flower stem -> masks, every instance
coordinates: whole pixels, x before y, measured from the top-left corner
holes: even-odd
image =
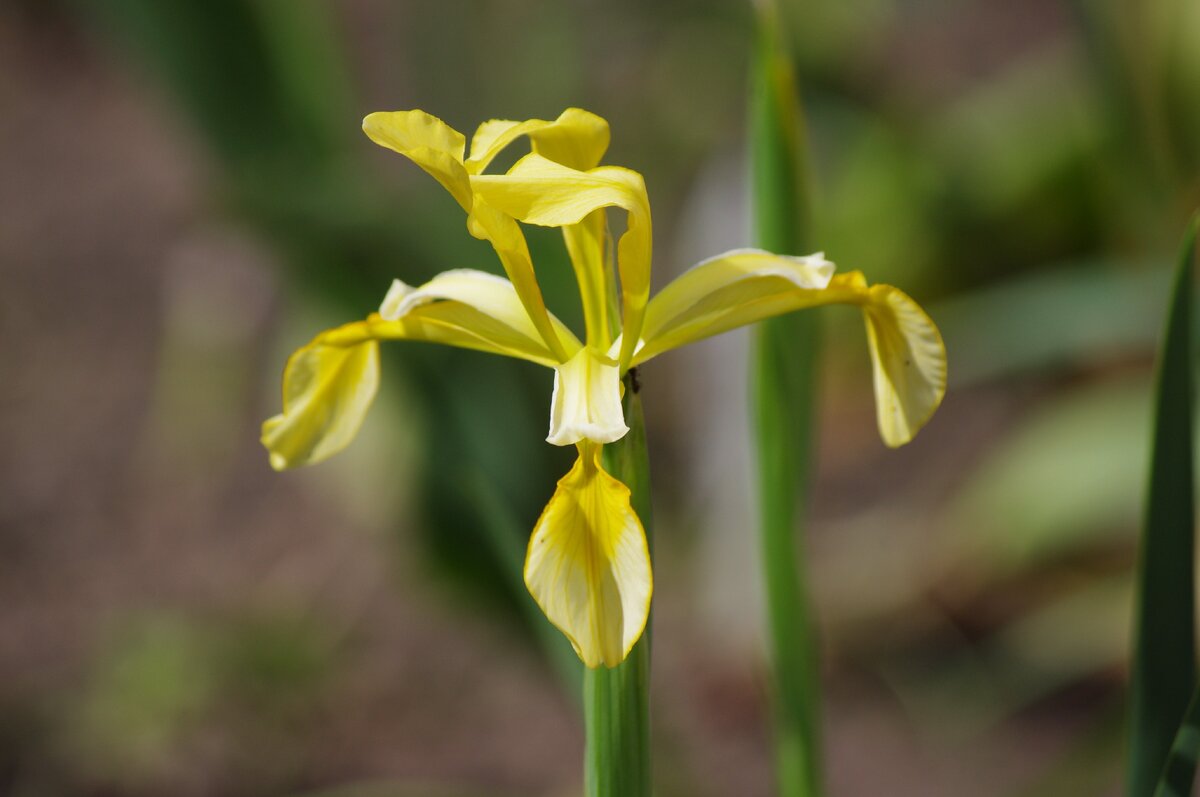
[[[757,450],[760,532],[773,684],[777,780],[780,797],[814,797],[821,793],[818,658],[800,541],[811,468],[819,339],[819,315],[812,310],[764,321],[756,331],[751,385]],[[783,50],[774,6],[760,2],[752,78],[751,135],[755,225],[758,245],[773,252],[799,254],[808,244],[801,138],[803,131],[790,66]]]
[[[651,770],[649,725],[650,623],[625,661],[615,668],[585,669],[583,692],[586,737],[585,758],[585,793],[587,797],[651,797]],[[652,553],[651,515],[648,460],[641,400],[633,388],[633,376],[627,376],[624,403],[625,420],[631,431],[618,442],[604,447],[604,468],[631,489],[633,507],[644,527]]]

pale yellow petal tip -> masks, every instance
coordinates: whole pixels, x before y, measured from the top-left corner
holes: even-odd
[[[464,136],[437,117],[419,109],[373,112],[364,117],[362,126],[365,133],[375,142],[391,148],[406,149],[423,147],[449,154],[461,163],[465,150],[466,141]]]
[[[831,279],[836,270],[836,264],[825,258],[825,253],[823,251],[795,258],[799,262],[804,264],[815,273],[819,275],[823,283],[822,287],[826,287]]]
[[[939,331],[934,323],[918,304],[900,290],[888,285],[876,285],[869,289],[869,299],[864,308],[873,364],[879,431],[885,444],[893,448],[907,444],[931,418],[944,398],[947,381],[947,363],[945,346]]]
[[[588,441],[604,444],[614,442],[629,432],[623,418],[619,365],[613,360],[585,346],[566,362],[556,366],[552,402],[550,426],[547,442],[554,445],[565,446]]]
[[[379,308],[379,315],[383,320],[392,321],[400,320],[406,313],[406,301],[413,292],[413,288],[398,279],[394,279]]]
[[[362,121],[362,129],[365,135],[375,144],[391,149],[396,149],[395,143],[391,140],[389,133],[394,125],[394,115],[406,113],[402,111],[377,111],[366,115]]]
[[[653,590],[651,562],[643,528],[631,506],[629,488],[603,470],[599,462],[600,447],[596,446],[579,458],[569,473],[560,480],[530,539],[524,571],[525,584],[549,620],[568,637],[583,663],[590,668],[618,666],[628,655],[646,628]]]
[[[284,471],[295,467],[282,452],[275,449],[276,436],[275,432],[285,421],[285,416],[280,414],[264,421],[261,428],[260,443],[268,450],[270,466],[276,471]]]

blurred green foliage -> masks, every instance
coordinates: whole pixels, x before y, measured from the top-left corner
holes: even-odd
[[[223,743],[246,747],[231,759],[245,785],[288,782],[303,773],[303,761],[287,754],[289,733],[311,719],[338,657],[333,637],[312,620],[291,615],[263,614],[202,622],[179,614],[162,613],[128,618],[107,640],[75,705],[67,737],[61,741],[61,756],[77,763],[55,777],[64,789],[80,788],[73,778],[135,793],[154,791],[187,770],[187,759],[207,760],[213,727],[223,727],[231,736]]]

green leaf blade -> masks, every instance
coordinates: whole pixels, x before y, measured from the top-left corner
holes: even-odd
[[[766,320],[756,328],[751,380],[757,464],[760,536],[773,684],[777,792],[784,797],[813,797],[820,793],[820,772],[818,658],[799,535],[803,528],[814,443],[815,390],[819,349],[819,313],[811,311]],[[775,6],[764,2],[759,7],[751,76],[750,138],[756,243],[776,253],[799,254],[810,245],[809,209],[805,187],[803,123],[789,59],[785,56]]]
[[[1155,797],[1187,797],[1191,795],[1198,761],[1200,757],[1200,689],[1196,689],[1184,720],[1175,736],[1163,773],[1155,793]]]
[[[1196,683],[1194,579],[1193,352],[1191,337],[1195,249],[1199,218],[1193,220],[1182,249],[1174,282],[1158,368],[1146,510],[1137,575],[1136,634],[1131,689],[1129,796],[1153,797]]]

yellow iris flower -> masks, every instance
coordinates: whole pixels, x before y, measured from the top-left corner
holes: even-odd
[[[555,370],[547,442],[578,447],[578,461],[559,483],[531,536],[524,572],[526,585],[547,616],[570,640],[586,666],[615,666],[627,656],[645,628],[652,592],[651,563],[642,526],[631,506],[629,489],[602,468],[601,450],[627,433],[621,406],[621,377],[626,371],[676,347],[775,315],[833,302],[860,306],[864,314],[874,373],[878,425],[884,442],[893,447],[908,442],[941,403],[945,387],[945,350],[935,325],[914,301],[890,285],[869,286],[859,272],[838,275],[824,256],[788,257],[750,249],[730,251],[696,265],[649,298],[652,231],[647,193],[640,173],[599,163],[609,144],[609,126],[600,116],[570,108],[553,121],[489,121],[478,127],[467,153],[465,136],[423,111],[375,112],[364,119],[363,129],[372,140],[407,157],[439,181],[466,212],[469,232],[493,245],[508,279],[469,269],[448,270],[416,289],[395,280],[378,311],[363,320],[325,331],[289,357],[283,380],[283,412],[263,423],[262,441],[276,470],[320,462],[351,443],[379,386],[378,340],[427,340],[536,362]],[[587,331],[583,342],[546,309],[520,223],[561,228],[580,289]],[[523,136],[532,149],[503,175],[484,173],[497,154]],[[626,222],[614,254],[609,250],[608,208],[625,210]]]

